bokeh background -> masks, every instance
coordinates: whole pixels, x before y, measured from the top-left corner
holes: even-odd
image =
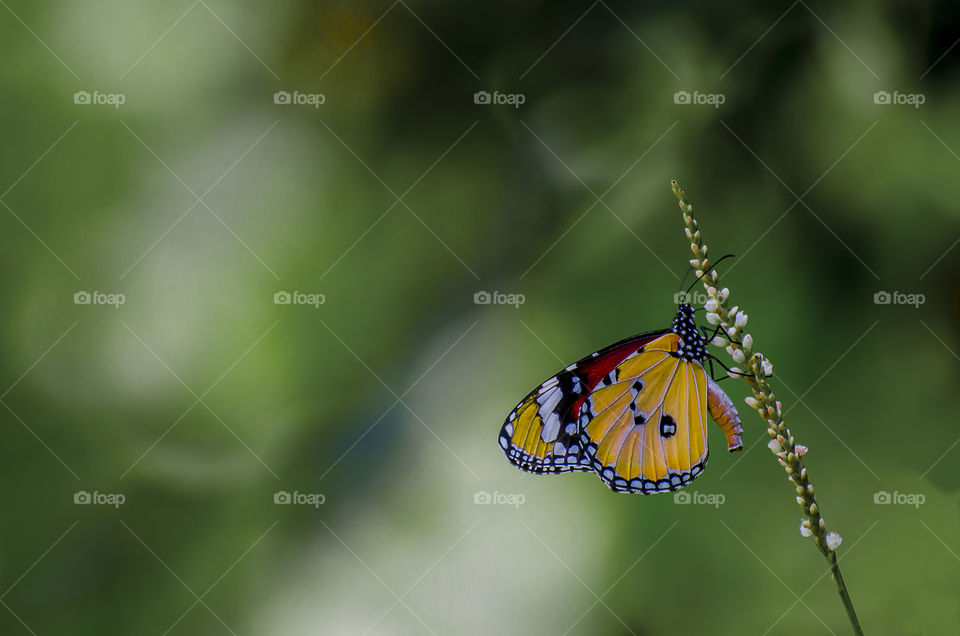
[[[598,2],[456,4],[430,1],[237,3],[222,1],[40,3],[4,0],[0,4],[0,257],[3,267],[0,342],[0,534],[0,632],[7,634],[845,634],[850,630],[821,556],[798,532],[800,513],[758,418],[744,411],[746,452],[731,456],[713,427],[711,467],[688,489],[696,501],[612,494],[591,474],[531,477],[508,465],[495,440],[504,417],[527,391],[569,362],[629,334],[667,326],[689,254],[669,179],[679,178],[694,204],[712,254],[736,253],[720,270],[736,301],[749,312],[756,346],[775,361],[775,380],[831,528],[842,534],[841,565],[867,634],[943,634],[960,632],[957,385],[960,246],[960,12],[948,2],[685,4]],[[498,292],[516,304],[475,304],[480,292]],[[730,379],[725,387],[741,405],[746,385]]]

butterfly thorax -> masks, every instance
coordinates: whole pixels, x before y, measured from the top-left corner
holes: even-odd
[[[694,310],[690,304],[680,304],[672,324],[671,331],[679,336],[680,340],[677,351],[674,355],[684,360],[702,362],[706,359],[706,340],[698,329],[694,319]]]

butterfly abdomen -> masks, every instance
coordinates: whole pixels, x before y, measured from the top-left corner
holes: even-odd
[[[707,376],[707,406],[711,417],[722,429],[727,439],[729,452],[742,450],[742,442],[741,438],[742,430],[739,415],[732,401],[713,379]]]

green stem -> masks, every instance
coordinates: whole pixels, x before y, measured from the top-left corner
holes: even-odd
[[[753,337],[744,330],[749,317],[736,306],[730,306],[728,289],[720,287],[719,275],[709,260],[708,248],[703,239],[691,205],[677,182],[673,180],[672,187],[682,212],[686,234],[690,242],[693,258],[690,262],[697,276],[703,283],[709,299],[705,305],[707,321],[722,328],[724,335],[711,342],[716,346],[724,347],[737,363],[747,366],[746,372],[734,366],[734,374],[746,380],[754,395],[746,400],[767,424],[773,451],[796,489],[797,501],[804,516],[801,527],[804,536],[810,536],[830,565],[831,573],[855,634],[861,636],[863,632],[839,568],[836,550],[840,543],[839,535],[828,532],[802,457],[807,449],[798,444],[783,419],[782,403],[777,399],[767,378],[772,376],[772,363],[761,354],[754,351]]]
[[[837,557],[835,551],[828,551],[826,556],[831,568],[831,574],[855,634],[859,636],[863,636],[863,631],[856,613],[854,609],[853,604],[840,570]]]

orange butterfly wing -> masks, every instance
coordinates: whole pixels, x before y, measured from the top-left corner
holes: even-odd
[[[541,473],[556,473],[593,470],[592,461],[587,456],[581,443],[581,406],[593,390],[617,365],[666,332],[658,331],[630,337],[592,354],[569,366],[544,382],[522,400],[508,416],[500,431],[499,444],[511,463],[528,472]]]
[[[676,334],[668,333],[653,340],[615,367],[604,381],[605,386],[594,390],[581,405],[581,443],[594,469],[613,491],[649,494],[676,490],[688,484],[703,471],[708,458],[707,435],[708,398],[706,373],[699,362],[686,360],[676,356],[680,340]]]

